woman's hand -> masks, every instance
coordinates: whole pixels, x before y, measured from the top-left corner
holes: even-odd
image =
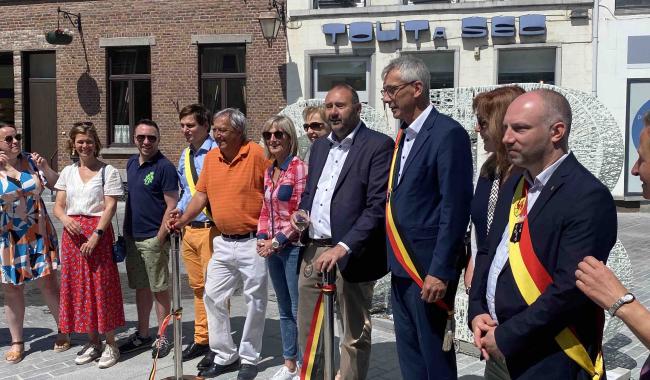
[[[5,167],[8,161],[8,157],[7,156],[4,152],[0,152],[0,167]]]
[[[80,235],[82,234],[82,230],[80,224],[75,220],[68,216],[66,216],[61,220],[67,232],[73,235]]]
[[[86,242],[81,245],[80,250],[81,254],[85,257],[90,257],[90,256],[97,245],[99,241],[99,236],[95,233],[93,232],[91,236]]]
[[[31,153],[31,155],[33,161],[38,169],[44,172],[48,170],[49,168],[49,164],[46,159],[36,152]]]
[[[605,264],[593,257],[589,256],[579,263],[575,274],[577,287],[594,302],[604,309],[610,308],[617,300],[628,292],[625,287]]]
[[[271,255],[274,251],[272,247],[272,241],[273,240],[269,239],[264,240],[260,239],[257,243],[257,250],[258,254],[262,257],[267,257]]]

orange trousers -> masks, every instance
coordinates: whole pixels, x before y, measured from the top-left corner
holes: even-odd
[[[205,345],[209,343],[207,317],[203,299],[206,269],[213,252],[212,245],[213,238],[218,235],[218,231],[215,227],[209,228],[197,228],[185,227],[183,234],[182,251],[183,260],[188,276],[190,288],[193,290],[194,298],[194,311],[195,315],[194,332],[194,343]]]

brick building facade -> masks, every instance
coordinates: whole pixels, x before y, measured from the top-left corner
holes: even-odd
[[[250,137],[258,140],[262,122],[286,105],[286,40],[281,30],[271,47],[262,35],[258,18],[261,12],[268,10],[269,0],[228,1],[224,0],[99,0],[95,1],[5,0],[0,3],[3,21],[0,25],[0,81],[0,118],[15,123],[25,134],[25,149],[41,150],[58,160],[58,169],[70,163],[66,133],[75,121],[92,121],[98,129],[104,147],[102,158],[122,169],[127,156],[137,151],[126,134],[126,125],[147,114],[160,125],[162,137],[160,146],[163,153],[175,162],[186,143],[178,128],[177,106],[210,99],[212,108],[218,110],[225,105],[245,103],[246,113],[250,121]],[[45,41],[45,33],[57,28],[57,7],[74,14],[81,14],[82,34],[66,19],[60,18],[60,27],[74,31],[74,39],[70,45],[52,45]],[[52,91],[51,99],[45,95]]]

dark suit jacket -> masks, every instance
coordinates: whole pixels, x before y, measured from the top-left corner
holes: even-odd
[[[419,132],[403,167],[402,179],[392,192],[393,215],[400,229],[402,237],[409,248],[419,272],[422,277],[428,274],[444,280],[457,281],[460,271],[459,266],[463,249],[463,238],[468,225],[472,192],[472,158],[469,137],[467,133],[459,123],[445,115],[441,114],[434,107]],[[388,264],[393,275],[408,278],[408,274],[397,261],[388,240]],[[448,291],[453,299],[454,291]]]
[[[385,208],[388,174],[394,143],[391,138],[383,134],[369,129],[362,123],[354,137],[349,151],[332,196],[330,218],[333,245],[343,241],[351,250],[351,254],[338,261],[338,265],[344,278],[348,281],[357,282],[376,280],[387,274],[385,243]],[[322,173],[332,143],[326,138],[320,138],[313,143],[310,154],[307,183],[298,208],[311,211],[313,201],[319,179]]]
[[[554,338],[563,328],[572,325],[593,360],[601,343],[604,317],[602,309],[589,300],[575,285],[575,271],[579,262],[589,254],[605,262],[616,240],[617,220],[615,205],[609,190],[600,182],[570,154],[558,167],[543,189],[529,213],[529,225],[532,243],[537,256],[552,278],[553,282],[532,305],[528,306],[518,291],[510,265],[506,263],[498,278],[495,296],[495,307],[499,325],[495,332],[497,344],[504,355],[512,378],[539,379],[588,379],[587,374],[561,350]],[[517,184],[522,175],[511,177],[504,185],[496,207],[493,223],[486,246],[478,251],[470,296],[468,323],[479,314],[488,313],[486,298],[487,280],[490,266],[507,224],[511,201]]]

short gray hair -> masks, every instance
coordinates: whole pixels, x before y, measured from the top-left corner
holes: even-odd
[[[413,55],[404,55],[390,61],[388,65],[382,70],[382,81],[391,71],[395,70],[399,71],[400,77],[405,83],[416,81],[420,81],[423,86],[423,93],[428,101],[429,97],[430,87],[430,73],[425,63],[419,58]]]
[[[227,117],[232,127],[240,132],[242,136],[242,141],[247,141],[247,120],[245,116],[239,109],[231,108],[225,108],[215,114],[213,118],[213,123],[217,118]]]

